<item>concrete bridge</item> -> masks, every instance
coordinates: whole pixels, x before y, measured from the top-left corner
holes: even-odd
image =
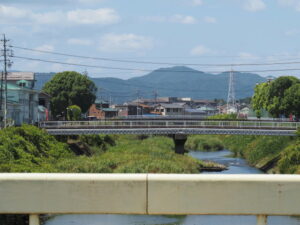
[[[24,174],[1,174],[0,176],[0,214],[30,214],[30,220],[29,225],[40,225],[39,214],[131,214],[158,215],[257,215],[257,225],[267,225],[267,215],[300,216],[300,175],[210,175],[148,174]]]
[[[242,135],[264,135],[287,136],[295,136],[297,130],[300,126],[300,122],[256,121],[231,121],[209,120],[103,120],[99,121],[50,121],[42,122],[38,125],[42,128],[46,129],[49,134],[56,135],[69,135],[92,134],[143,134],[148,135],[153,134],[168,135],[172,135],[175,145],[175,152],[179,154],[185,154],[184,145],[187,139],[187,135],[192,134],[219,134]]]
[[[46,121],[39,124],[40,127],[46,129],[51,135],[68,135],[91,134],[186,134],[224,134],[247,135],[265,135],[288,136],[294,136],[296,131],[300,126],[300,122],[256,121],[231,121],[209,120],[102,120],[98,121]]]

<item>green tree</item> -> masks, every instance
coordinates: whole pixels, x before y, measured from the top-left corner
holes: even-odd
[[[51,95],[51,101],[50,101],[52,113],[55,117],[59,115],[66,112],[67,107],[71,105],[76,105],[80,107],[83,113],[87,111],[91,104],[93,104],[96,98],[96,93],[97,89],[94,83],[86,76],[76,72],[72,71],[66,71],[64,72],[58,73],[48,82],[43,86],[43,91]]]
[[[288,115],[292,112],[284,105],[285,98],[286,96],[285,92],[292,86],[300,81],[296,78],[291,76],[284,76],[278,78],[272,82],[271,81],[270,87],[268,91],[267,106],[267,111],[272,115],[276,117],[278,117],[281,115],[290,116]]]
[[[269,84],[267,83],[263,83],[256,85],[256,86],[254,90],[254,94],[251,101],[252,106],[255,111],[261,111],[261,109],[266,109],[267,107],[269,87]]]
[[[280,115],[284,115],[288,117],[291,113],[299,115],[299,104],[300,100],[299,84],[300,83],[298,79],[294,77],[290,76],[283,76],[285,77],[280,77],[275,80],[274,81],[260,84],[255,87],[255,92],[252,98],[252,106],[255,111],[260,111],[263,109],[267,110],[273,117],[279,117]]]
[[[79,120],[80,120],[81,116],[81,114],[82,112],[80,107],[76,105],[71,105],[73,106],[69,106],[67,109],[67,119],[70,120],[74,120],[72,121]]]
[[[283,102],[283,106],[287,111],[287,112],[291,113],[297,117],[298,119],[300,116],[300,83],[298,83],[291,86],[291,87],[286,90],[285,95]]]

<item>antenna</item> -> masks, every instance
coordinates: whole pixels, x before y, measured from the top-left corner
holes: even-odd
[[[232,68],[229,74],[229,80],[228,89],[227,106],[227,113],[229,113],[231,109],[232,110],[235,112],[237,111],[237,109],[235,97],[234,79],[234,72]]]

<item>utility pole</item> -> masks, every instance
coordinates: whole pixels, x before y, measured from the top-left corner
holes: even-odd
[[[138,110],[139,112],[139,108],[140,94],[140,90],[137,90],[137,106],[136,111],[137,109],[137,115],[136,113],[137,117],[139,115]]]
[[[227,107],[227,113],[228,113],[230,109],[238,110],[237,109],[235,97],[234,79],[234,73],[232,69],[231,70],[229,76],[229,85],[228,90]]]
[[[0,86],[0,116],[1,120],[3,119],[2,116],[3,116],[2,113],[3,96],[3,87],[4,77],[4,73],[5,72],[1,71],[1,75]]]
[[[153,93],[154,94],[155,104],[157,104],[158,93],[156,89]]]
[[[7,68],[11,66],[12,62],[7,58],[12,56],[12,51],[7,48],[7,43],[9,42],[8,38],[7,40],[4,33],[3,35],[3,39],[0,40],[3,44],[3,48],[1,52],[3,57],[4,77],[4,110],[3,114],[4,128],[8,127],[7,126]],[[1,92],[2,90],[3,80],[1,83]]]

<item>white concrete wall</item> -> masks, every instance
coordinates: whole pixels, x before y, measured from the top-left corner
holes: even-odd
[[[300,175],[204,175],[128,174],[0,174],[0,213],[10,213],[39,214],[50,213],[61,214],[76,213],[80,214],[95,213],[104,214],[108,213],[117,214],[188,214],[261,215],[300,215]]]

